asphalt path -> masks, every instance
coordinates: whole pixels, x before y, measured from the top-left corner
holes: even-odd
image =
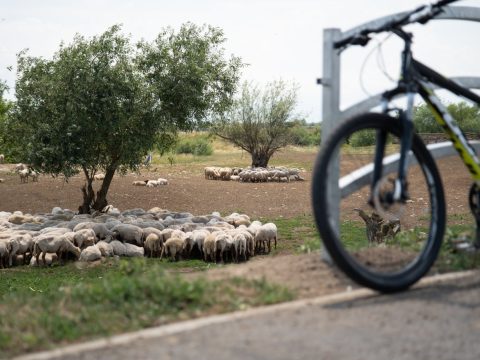
[[[173,331],[150,332],[146,337],[124,337],[122,341],[103,344],[86,350],[76,349],[56,353],[59,358],[72,360],[89,359],[240,359],[244,360],[279,359],[291,360],[310,359],[364,359],[368,360],[417,359],[465,359],[480,360],[480,272],[474,272],[465,276],[453,277],[447,280],[433,281],[405,292],[393,295],[380,295],[366,290],[362,290],[341,296],[309,302],[299,302],[266,309],[255,310],[245,314],[218,317],[212,321],[205,320],[199,325],[194,321],[184,328],[180,327]]]

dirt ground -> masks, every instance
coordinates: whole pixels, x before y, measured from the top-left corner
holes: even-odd
[[[245,183],[205,180],[200,167],[169,166],[159,168],[154,171],[115,177],[110,189],[108,198],[109,202],[121,210],[136,208],[148,209],[156,206],[174,211],[185,211],[200,215],[218,211],[224,216],[235,211],[246,213],[252,218],[265,218],[274,219],[280,217],[288,218],[312,214],[310,200],[311,172],[302,173],[306,181],[283,183]],[[236,275],[257,278],[265,277],[269,281],[285,285],[297,291],[300,297],[310,297],[343,290],[354,285],[336,270],[329,267],[320,258],[320,254],[317,252],[303,255],[282,254],[275,256],[259,256],[244,264],[227,266],[209,271],[208,276],[214,278]],[[13,165],[2,164],[0,168],[0,177],[5,180],[0,186],[0,211],[12,211],[19,210],[31,214],[49,212],[56,206],[76,210],[81,201],[80,187],[84,183],[80,175],[70,179],[68,183],[59,178],[41,176],[38,183],[21,184],[17,175],[12,172]],[[469,214],[467,195],[471,180],[467,171],[456,156],[438,161],[446,193],[448,214],[462,214],[453,218],[456,223],[462,222],[471,223],[472,219]],[[155,188],[137,187],[132,185],[133,180],[154,179],[161,177],[169,179],[169,185]],[[311,154],[305,154],[306,160],[314,161]],[[279,242],[283,236],[279,233]]]

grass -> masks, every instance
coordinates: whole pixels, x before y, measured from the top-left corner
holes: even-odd
[[[218,313],[289,300],[294,298],[294,294],[282,287],[268,283],[264,280],[248,280],[236,278],[222,282],[210,282],[203,279],[188,280],[164,270],[169,267],[178,269],[181,263],[155,262],[143,259],[129,259],[131,260],[111,261],[101,266],[78,269],[73,263],[63,267],[41,268],[34,269],[23,267],[1,271],[0,305],[0,357],[10,357],[17,354],[31,351],[51,348],[62,344],[130,331],[183,319],[193,318],[210,313]]]

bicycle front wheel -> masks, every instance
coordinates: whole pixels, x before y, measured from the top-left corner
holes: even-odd
[[[398,175],[398,162],[402,130],[402,121],[383,114],[369,113],[358,116],[346,121],[336,129],[322,147],[314,167],[312,186],[312,202],[316,223],[324,244],[334,261],[347,275],[360,284],[382,292],[393,292],[405,289],[422,277],[430,268],[438,255],[445,227],[445,207],[443,189],[437,168],[431,155],[418,135],[414,134],[408,162],[409,166],[406,180],[408,197],[405,201],[384,206],[382,195],[393,192],[394,182]],[[375,157],[378,152],[383,160],[382,171],[378,174],[376,184],[372,186],[374,169],[381,169],[373,166]]]

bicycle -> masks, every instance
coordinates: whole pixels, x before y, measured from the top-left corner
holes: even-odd
[[[401,76],[396,87],[382,93],[382,113],[365,113],[346,120],[336,128],[322,146],[314,166],[312,185],[312,204],[316,223],[325,247],[337,266],[357,283],[385,293],[400,291],[409,287],[429,271],[439,253],[445,229],[446,213],[443,185],[435,161],[413,126],[413,110],[415,93],[420,95],[452,142],[469,171],[474,181],[469,194],[470,207],[477,223],[476,246],[480,246],[480,160],[459,127],[434,93],[431,84],[448,90],[480,105],[480,96],[448,79],[413,58],[411,47],[414,36],[403,29],[405,25],[418,22],[424,24],[441,12],[443,7],[457,0],[443,0],[434,4],[420,7],[379,27],[364,29],[334,44],[335,49],[343,50],[352,45],[365,46],[371,39],[370,34],[389,32],[403,40],[404,44],[401,60]],[[390,106],[392,99],[403,94],[408,99],[405,110]]]

